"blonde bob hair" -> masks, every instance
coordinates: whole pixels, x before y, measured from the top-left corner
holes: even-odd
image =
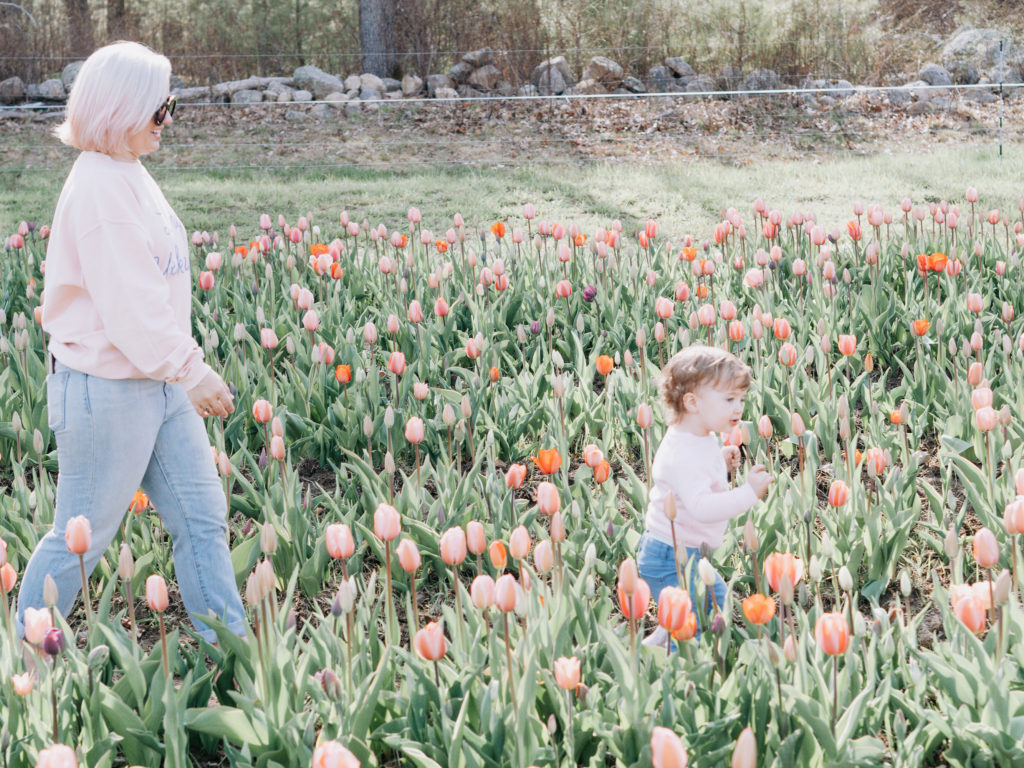
[[[660,386],[662,397],[669,414],[670,421],[678,421],[686,411],[683,401],[685,395],[707,385],[722,389],[745,392],[750,384],[750,369],[733,354],[722,349],[700,345],[692,345],[674,355],[666,364]]]
[[[170,60],[145,46],[134,42],[119,42],[97,49],[85,61],[73,83],[67,106],[65,121],[55,129],[56,136],[64,143],[84,151],[93,151],[111,155],[122,154],[127,148],[127,138],[146,128],[156,111],[167,97],[171,68]]]

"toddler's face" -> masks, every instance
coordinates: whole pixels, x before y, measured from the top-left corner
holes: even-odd
[[[738,424],[742,416],[743,406],[746,390],[725,386],[725,387],[709,384],[700,387],[695,391],[696,401],[696,415],[703,426],[708,432],[727,432]]]

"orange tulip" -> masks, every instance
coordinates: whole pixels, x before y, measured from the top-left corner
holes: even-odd
[[[873,470],[875,475],[880,475],[884,472],[886,465],[886,459],[884,451],[880,448],[876,447],[872,447],[867,449],[863,457],[866,463],[866,467]]]
[[[491,227],[492,234],[497,238],[503,238],[506,233],[506,227],[505,223],[500,221],[492,224]]]
[[[819,647],[827,654],[833,656],[843,654],[848,648],[850,637],[850,633],[846,617],[840,612],[831,612],[820,615],[815,627],[815,639]]]
[[[548,515],[553,515],[560,509],[560,495],[556,486],[552,482],[544,481],[537,486],[537,505],[541,512]]]
[[[999,544],[993,532],[986,527],[982,527],[975,534],[973,542],[973,552],[975,559],[981,567],[986,568],[992,567],[998,563],[999,557]]]
[[[574,691],[579,688],[581,675],[580,670],[580,660],[575,657],[559,657],[554,664],[554,674],[557,686],[565,690]]]
[[[461,527],[458,526],[448,529],[440,536],[440,554],[443,561],[448,565],[456,565],[461,563],[465,560],[467,552],[467,547],[465,531]]]
[[[728,327],[729,339],[734,342],[741,342],[745,336],[745,329],[742,322],[739,320],[732,320]]]
[[[840,507],[846,504],[849,498],[850,492],[849,486],[843,481],[836,479],[831,484],[828,493],[828,502],[831,507]]]
[[[431,622],[414,634],[413,645],[415,650],[424,660],[436,661],[445,655],[447,648],[447,642],[441,627],[437,622]]]
[[[325,542],[329,555],[334,559],[346,558],[351,557],[354,552],[355,544],[351,531],[348,525],[342,524],[329,524],[325,531]]]
[[[772,325],[774,334],[776,338],[783,341],[789,337],[791,333],[791,327],[789,322],[783,318],[774,318]]]
[[[775,552],[771,554],[765,559],[764,566],[765,575],[772,589],[778,593],[781,587],[783,575],[788,575],[791,583],[794,587],[799,583],[804,571],[804,562],[792,554]]]
[[[167,586],[163,578],[157,574],[153,574],[148,577],[146,581],[145,588],[146,599],[150,609],[155,612],[162,612],[167,609],[169,601]]]
[[[607,460],[603,460],[594,471],[594,478],[597,483],[604,483],[610,476],[610,465]]]
[[[499,540],[493,540],[488,547],[488,554],[493,567],[499,571],[503,570],[507,565],[507,550],[503,542]]]
[[[521,487],[524,481],[526,473],[526,466],[523,464],[512,464],[507,471],[505,475],[505,479],[507,487],[517,489]]]
[[[650,600],[650,590],[647,582],[642,579],[637,578],[635,590],[631,595],[627,595],[623,590],[621,583],[617,590],[620,608],[625,618],[633,620],[641,618],[646,613]]]
[[[688,592],[678,587],[666,586],[662,590],[658,597],[657,606],[657,619],[660,626],[670,632],[678,631],[682,629],[692,608],[691,600]]]
[[[675,733],[668,729],[657,725],[653,730],[650,744],[651,748],[653,768],[685,768],[688,764],[688,757],[681,740]]]
[[[312,768],[360,768],[360,762],[353,753],[336,741],[323,741],[318,745],[313,753]]]
[[[396,551],[401,569],[408,573],[413,573],[417,571],[421,564],[421,557],[418,548],[411,539],[405,538],[397,546]]]
[[[390,356],[387,365],[389,371],[397,375],[401,375],[404,371],[406,367],[405,355],[399,351],[393,351]]]
[[[67,548],[71,553],[78,555],[83,555],[87,553],[91,546],[91,527],[89,521],[85,516],[80,515],[71,518],[67,523],[65,531],[65,540]]]
[[[789,342],[784,342],[780,348],[779,353],[779,360],[783,365],[788,367],[792,366],[796,363],[798,355],[797,351],[794,345]]]
[[[745,617],[752,623],[757,625],[761,625],[765,624],[772,619],[776,612],[777,605],[775,599],[756,592],[742,601],[742,609]]]
[[[597,357],[596,364],[596,369],[599,374],[607,376],[614,368],[614,359],[607,355],[601,355]]]
[[[899,409],[895,409],[890,412],[890,420],[892,424],[897,425],[902,425],[902,415]]]
[[[497,366],[493,366],[489,369],[488,376],[489,380],[493,383],[495,383],[499,380],[500,376],[500,372]]]
[[[336,379],[339,383],[346,384],[351,382],[351,365],[337,365],[335,373]]]
[[[941,252],[936,252],[927,257],[929,269],[935,272],[941,272],[945,270],[948,260],[947,255]]]
[[[129,512],[140,514],[149,507],[150,502],[148,496],[140,490],[137,490],[129,506]]]
[[[537,466],[541,473],[550,475],[555,473],[560,469],[561,463],[561,456],[557,449],[540,449],[537,456],[532,459]]]
[[[672,633],[672,637],[675,641],[680,642],[689,640],[696,636],[697,628],[696,614],[691,611],[687,615],[682,628],[677,631]]]
[[[915,336],[921,337],[925,335],[930,328],[930,322],[924,318],[913,321],[912,326],[912,331]]]

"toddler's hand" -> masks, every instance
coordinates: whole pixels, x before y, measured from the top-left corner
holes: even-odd
[[[729,469],[735,469],[739,467],[741,463],[741,454],[738,447],[730,445],[723,448],[722,451],[723,458],[726,464]]]
[[[763,498],[769,486],[774,480],[766,471],[764,466],[759,464],[752,467],[747,476],[747,481],[751,486],[758,498]]]

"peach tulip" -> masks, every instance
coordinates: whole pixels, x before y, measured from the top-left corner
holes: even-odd
[[[145,588],[146,599],[150,609],[155,612],[161,613],[167,609],[169,601],[167,586],[163,578],[160,575],[154,574],[148,577],[146,581]]]
[[[396,546],[396,553],[398,557],[400,566],[405,573],[415,573],[419,568],[421,564],[421,557],[418,548],[411,539],[405,538]]]
[[[535,567],[538,572],[546,572],[551,570],[553,566],[553,549],[551,541],[546,539],[539,541],[534,551],[534,561]]]
[[[496,580],[494,588],[494,603],[500,611],[507,613],[515,609],[517,598],[517,584],[514,576],[510,574],[504,574]]]
[[[424,440],[424,423],[422,419],[414,416],[408,419],[405,430],[405,437],[408,442],[414,444],[418,444]]]
[[[2,588],[3,594],[9,594],[17,582],[17,572],[11,564],[8,562],[0,566],[0,588]]]
[[[499,540],[493,540],[488,547],[488,555],[493,567],[497,570],[502,571],[507,565],[507,550],[503,542]]]
[[[26,673],[13,675],[11,679],[13,688],[15,692],[18,696],[25,697],[33,690],[34,684],[34,680],[31,674],[27,672]]]
[[[643,403],[638,406],[636,420],[641,429],[646,429],[651,426],[653,419],[653,412],[651,407],[648,403]]]
[[[513,559],[519,560],[526,557],[531,547],[531,539],[528,531],[525,526],[519,525],[512,533],[509,539],[509,553]]]
[[[423,312],[419,301],[413,299],[408,306],[407,315],[409,322],[416,323],[423,321]]]
[[[355,543],[349,526],[344,524],[329,524],[325,532],[325,542],[329,554],[333,559],[348,558],[354,553]]]
[[[91,546],[91,538],[92,534],[89,520],[84,516],[80,515],[71,518],[66,524],[65,533],[65,540],[67,548],[71,553],[78,555],[83,555],[87,553]]]
[[[688,756],[678,735],[666,728],[657,725],[653,730],[650,743],[652,755],[652,762],[653,768],[685,768],[688,764]]]
[[[377,537],[384,541],[391,541],[399,536],[401,523],[399,513],[394,507],[384,503],[379,504],[374,513],[374,532]]]
[[[26,641],[34,645],[41,644],[48,631],[53,627],[52,618],[48,609],[44,608],[25,607],[23,620],[24,626],[24,636]]]
[[[557,283],[555,292],[557,297],[566,299],[572,294],[572,287],[570,281],[566,280],[562,280]]]
[[[1003,519],[1005,528],[1008,534],[1012,535],[1024,533],[1024,496],[1018,495],[1015,500],[1005,506]],[[1022,470],[1018,470],[1019,475]]]
[[[473,520],[467,523],[466,528],[466,533],[467,547],[469,552],[475,555],[480,555],[487,550],[487,542],[484,527],[481,522]]]
[[[560,509],[560,495],[556,486],[552,482],[544,481],[537,486],[537,505],[541,512],[548,515],[553,515]]]
[[[729,768],[756,768],[757,764],[758,755],[756,738],[752,728],[748,726],[741,733],[737,740],[731,759]],[[787,641],[791,640],[792,636],[788,636]]]
[[[638,569],[635,560],[631,557],[626,557],[619,566],[618,573],[618,586],[626,595],[631,595],[635,592],[639,578]]]
[[[77,768],[78,764],[74,750],[70,747],[62,744],[56,744],[39,752],[36,767],[37,768]]]
[[[406,367],[406,362],[404,354],[399,351],[394,351],[390,354],[387,366],[388,370],[396,375],[401,375],[404,371]]]
[[[415,633],[413,640],[413,645],[416,652],[425,660],[436,661],[443,657],[447,650],[447,643],[442,627],[436,622],[431,622]]]
[[[977,387],[981,384],[983,377],[983,366],[981,362],[976,361],[971,363],[968,369],[968,384],[973,387]]]
[[[554,675],[556,683],[560,689],[570,691],[574,691],[579,688],[581,679],[580,660],[575,657],[559,657],[554,664]]]
[[[795,587],[802,577],[804,570],[804,562],[792,554],[775,552],[771,554],[765,559],[764,566],[765,575],[772,589],[777,592],[781,589],[783,575],[788,576],[791,584]]]
[[[856,353],[857,337],[854,335],[840,334],[838,338],[838,347],[842,356],[850,356]]]
[[[284,461],[286,454],[284,440],[280,435],[275,435],[271,437],[270,446],[270,456],[277,461]]]
[[[772,324],[774,334],[776,338],[783,341],[789,337],[791,333],[791,327],[789,322],[783,318],[775,318]]]
[[[272,328],[262,328],[260,332],[261,344],[265,349],[272,350],[278,346],[279,342],[278,337]]]
[[[657,602],[657,616],[658,624],[669,632],[676,632],[683,628],[687,615],[691,611],[692,607],[690,595],[686,590],[673,586],[666,586],[660,592]]]
[[[973,552],[975,559],[982,568],[990,568],[997,564],[999,559],[999,544],[993,532],[986,527],[982,527],[975,534],[973,542]]]
[[[784,342],[780,348],[778,357],[781,364],[788,367],[792,366],[797,362],[798,353],[794,345],[789,342]]]
[[[742,322],[738,320],[733,320],[729,323],[728,332],[730,340],[737,343],[743,340],[745,336],[745,329]]]
[[[999,423],[998,414],[992,407],[984,407],[976,411],[975,416],[976,425],[979,430],[983,432],[988,432],[995,428]]]
[[[815,626],[815,639],[817,644],[826,654],[834,656],[843,654],[848,648],[850,637],[850,632],[846,617],[840,612],[822,613]]]
[[[434,312],[437,317],[444,318],[449,312],[450,308],[448,302],[443,297],[439,297],[434,304]]]
[[[775,615],[777,607],[775,599],[757,592],[747,597],[741,603],[743,613],[747,620],[756,625],[762,625],[767,623]]]
[[[443,561],[448,565],[456,565],[461,563],[465,560],[467,553],[467,545],[465,532],[462,527],[457,526],[448,529],[440,536],[440,554]]]
[[[842,480],[837,479],[831,482],[828,493],[828,504],[833,507],[840,507],[846,504],[850,495],[850,490],[848,485]]]
[[[968,293],[967,298],[967,305],[970,312],[977,314],[981,312],[983,308],[983,300],[981,294],[977,293]]]
[[[607,460],[603,460],[594,471],[594,480],[598,483],[603,483],[610,477],[611,471],[610,465]]]
[[[993,391],[988,387],[983,385],[974,389],[971,394],[971,402],[972,408],[976,411],[984,407],[991,407],[993,403]]]
[[[803,436],[806,432],[806,428],[801,415],[797,412],[793,412],[791,416],[791,424],[792,434],[796,436]]]
[[[264,424],[268,422],[272,419],[273,413],[271,404],[266,399],[258,399],[253,406],[252,412],[255,419],[258,423]]]
[[[495,582],[488,574],[483,574],[476,577],[471,584],[470,589],[470,595],[473,606],[480,610],[485,610],[494,604],[494,598]]]
[[[507,487],[517,489],[521,487],[524,481],[526,473],[526,466],[523,464],[512,464],[506,472],[505,479]]]
[[[980,633],[985,627],[987,608],[981,598],[971,593],[953,603],[953,611],[956,618],[960,621],[974,634]]]

